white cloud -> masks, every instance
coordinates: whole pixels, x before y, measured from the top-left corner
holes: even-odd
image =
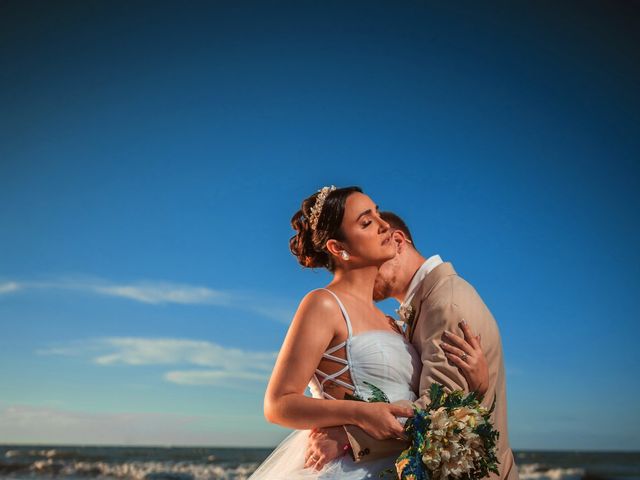
[[[71,344],[38,350],[40,355],[73,355],[90,357],[94,363],[103,366],[125,365],[134,366],[169,365],[174,366],[198,366],[200,370],[179,370],[167,372],[164,376],[165,380],[180,385],[215,385],[232,387],[249,382],[263,382],[267,380],[275,362],[277,352],[259,352],[226,347],[212,342],[174,338],[109,337],[106,338],[75,342]]]
[[[157,281],[148,281],[129,283],[116,283],[94,277],[63,277],[46,281],[31,281],[19,282],[11,281],[0,283],[0,293],[8,293],[20,290],[32,290],[36,289],[47,290],[64,290],[86,292],[102,295],[124,298],[140,302],[154,304],[174,303],[181,304],[196,304],[225,305],[229,303],[231,297],[228,293],[206,287]]]
[[[149,281],[118,283],[95,277],[77,277],[63,277],[45,281],[26,281],[22,282],[10,281],[0,283],[0,295],[13,293],[18,291],[41,290],[64,290],[120,298],[153,305],[173,304],[186,305],[201,305],[220,306],[252,312],[288,324],[292,319],[294,310],[290,302],[284,302],[280,299],[266,298],[262,295],[219,290],[199,285],[182,284],[159,281]]]
[[[17,291],[21,289],[21,285],[16,282],[3,282],[5,283],[0,283],[0,295],[2,294],[6,294],[11,293]]]
[[[125,298],[145,303],[156,304],[170,303],[185,304],[202,304],[225,305],[229,303],[229,295],[223,292],[200,286],[178,285],[166,283],[144,283],[142,284],[136,284],[110,285],[106,286],[98,285],[88,285],[87,288],[95,293]]]
[[[165,379],[170,382],[182,385],[196,386],[211,385],[223,385],[232,386],[240,384],[247,381],[253,383],[258,382],[263,383],[267,381],[269,376],[267,372],[236,371],[212,370],[191,370],[187,371],[170,371],[165,374]]]

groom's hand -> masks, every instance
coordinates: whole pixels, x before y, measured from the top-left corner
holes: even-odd
[[[348,439],[345,431],[343,427],[329,427],[325,428],[313,429],[309,436],[305,458],[305,468],[309,468],[313,467],[316,470],[320,470],[329,462],[339,457],[344,454],[344,446],[348,444]]]

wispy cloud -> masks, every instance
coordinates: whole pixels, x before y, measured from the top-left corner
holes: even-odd
[[[266,372],[210,370],[189,370],[185,371],[170,371],[165,374],[165,379],[170,382],[182,385],[198,386],[203,385],[223,385],[236,386],[241,383],[248,382],[258,382],[263,383],[268,380],[268,373]]]
[[[152,305],[174,304],[185,305],[200,305],[219,306],[253,312],[261,316],[273,319],[283,323],[289,323],[294,313],[293,305],[289,302],[271,298],[267,298],[263,295],[214,289],[206,286],[175,283],[162,281],[114,282],[100,278],[75,276],[77,277],[62,277],[44,281],[8,281],[0,282],[0,295],[37,290],[61,290],[112,297],[120,298]]]
[[[147,281],[128,283],[118,283],[94,277],[64,277],[45,281],[27,281],[21,282],[11,281],[0,283],[0,293],[9,293],[30,290],[62,290],[75,291],[124,298],[150,304],[162,304],[171,303],[196,305],[194,304],[226,305],[230,303],[231,298],[228,293],[202,286],[182,284],[158,281]]]
[[[4,283],[0,283],[0,295],[2,294],[6,294],[14,292],[20,290],[21,286],[19,283],[15,282],[2,282]]]
[[[164,283],[145,283],[147,284],[123,285],[110,285],[106,286],[94,285],[90,285],[88,289],[95,293],[112,296],[125,298],[145,303],[156,304],[168,303],[187,304],[193,305],[195,304],[228,305],[230,302],[230,296],[223,292],[200,286],[179,285]]]
[[[149,366],[153,365],[172,366],[195,366],[199,369],[183,369],[166,372],[163,378],[169,382],[181,385],[213,385],[234,387],[242,384],[259,382],[263,383],[267,380],[275,362],[277,352],[258,352],[225,347],[213,342],[174,338],[109,337],[78,342],[36,351],[41,355],[75,355],[90,358],[93,363],[103,366],[125,365],[132,366]]]

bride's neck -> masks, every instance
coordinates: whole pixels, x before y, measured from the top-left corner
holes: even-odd
[[[369,303],[373,302],[373,293],[374,285],[378,269],[375,265],[370,267],[357,268],[348,270],[338,270],[334,273],[334,277],[329,286],[334,286],[354,297],[365,302]]]

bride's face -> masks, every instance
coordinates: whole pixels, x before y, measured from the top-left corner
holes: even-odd
[[[352,194],[347,198],[341,228],[345,238],[345,246],[350,258],[346,263],[353,266],[380,265],[395,256],[396,252],[395,246],[391,239],[392,232],[388,224],[379,215],[378,207],[367,195],[357,192]]]

